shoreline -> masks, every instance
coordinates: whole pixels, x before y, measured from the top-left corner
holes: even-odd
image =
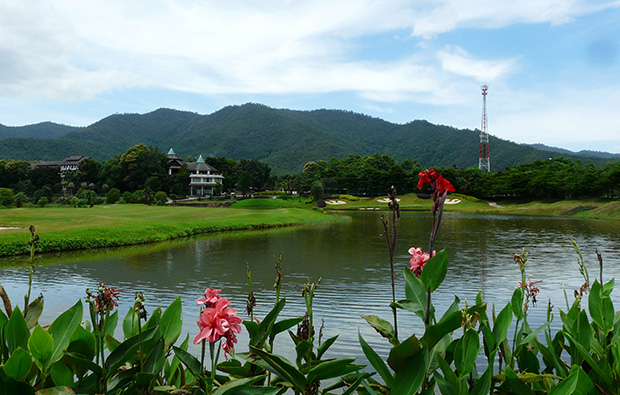
[[[31,236],[27,227],[34,225],[41,241],[35,254],[56,252],[106,248],[147,244],[184,238],[197,235],[233,231],[257,230],[299,226],[313,226],[346,220],[342,217],[332,216],[319,212],[294,208],[287,208],[267,210],[205,208],[205,209],[131,205],[111,205],[92,208],[77,209],[73,208],[36,208],[18,211],[3,210],[3,215],[1,227],[8,228],[0,232],[0,257],[6,257],[30,254],[29,240]]]

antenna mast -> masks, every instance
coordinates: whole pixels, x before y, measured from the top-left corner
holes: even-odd
[[[490,165],[489,144],[488,125],[486,107],[486,99],[488,87],[487,85],[482,85],[483,106],[481,127],[480,140],[479,163],[479,169],[490,173]]]

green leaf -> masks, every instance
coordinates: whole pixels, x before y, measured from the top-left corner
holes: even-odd
[[[19,308],[20,307],[15,307],[6,325],[5,332],[5,336],[9,352],[9,354],[15,351],[18,347],[22,347],[24,350],[28,349],[28,342],[30,335],[30,331],[24,318]]]
[[[117,310],[108,317],[104,323],[103,332],[112,336],[114,335],[116,328],[117,327],[119,318],[118,317],[118,310]]]
[[[133,357],[139,347],[139,341],[145,342],[151,339],[159,328],[160,327],[153,327],[147,329],[142,332],[142,336],[136,335],[126,340],[122,343],[113,351],[110,354],[106,359],[106,363],[108,366],[108,375],[113,375],[118,368],[131,358]]]
[[[152,373],[156,373],[162,370],[165,361],[165,340],[161,337],[154,347],[144,363],[143,367],[143,371]]]
[[[43,295],[40,295],[28,305],[27,311],[25,317],[29,330],[30,329],[34,328],[38,322],[43,310],[44,300]]]
[[[165,341],[165,350],[169,349],[170,346],[176,342],[181,333],[182,325],[182,306],[181,297],[179,296],[172,302],[164,312],[162,316],[161,323],[162,334]]]
[[[606,296],[610,296],[610,295],[613,290],[615,282],[616,281],[612,278],[609,282],[603,285],[603,295]]]
[[[469,395],[484,395],[489,394],[492,382],[492,366],[489,366],[485,372],[478,380],[473,387]]]
[[[313,343],[307,340],[302,340],[297,343],[295,347],[296,353],[296,364],[301,368],[303,363],[303,359],[306,359],[308,362],[313,360],[312,355],[313,347]]]
[[[73,353],[81,355],[84,359],[92,360],[95,354],[96,340],[94,335],[89,331],[82,327],[83,326],[78,325],[71,338],[67,351]]]
[[[310,370],[307,375],[307,380],[310,386],[319,381],[322,380],[338,377],[356,370],[360,370],[363,366],[353,365],[355,358],[341,358],[343,359],[330,360],[321,362]]]
[[[536,395],[526,384],[522,382],[519,378],[512,370],[508,365],[505,371],[505,376],[508,387],[517,395]]]
[[[399,371],[397,371],[393,381],[392,388],[390,392],[391,395],[404,395],[415,394],[421,386],[427,373],[428,359],[429,358],[427,349],[420,349],[420,351],[403,361],[403,368]]]
[[[200,361],[196,359],[196,358],[186,351],[173,345],[173,350],[175,354],[180,360],[190,371],[194,376],[200,376],[202,372],[201,371],[201,365]]]
[[[292,364],[282,357],[269,353],[255,347],[251,346],[251,352],[259,356],[271,368],[270,370],[281,378],[294,386],[298,391],[303,392],[305,389],[307,381],[303,374],[296,369]]]
[[[375,315],[369,315],[365,316],[361,315],[376,331],[384,337],[387,338],[390,343],[395,346],[399,344],[398,340],[395,333],[394,329],[391,323]]]
[[[495,320],[493,330],[493,334],[495,335],[496,349],[501,342],[505,340],[507,336],[508,330],[512,322],[513,317],[513,313],[510,305],[508,303],[500,312]]]
[[[56,318],[49,328],[48,331],[54,341],[53,345],[54,345],[53,353],[50,360],[50,365],[61,359],[63,353],[67,348],[74,332],[81,322],[83,313],[83,307],[80,299],[76,304]]]
[[[517,288],[513,293],[511,300],[511,307],[514,314],[517,319],[523,319],[523,292],[521,288]]]
[[[257,333],[255,339],[250,342],[250,345],[253,346],[260,347],[266,340],[269,336],[272,329],[275,321],[284,307],[286,302],[285,297],[278,302],[259,324]]]
[[[418,353],[420,349],[420,341],[414,334],[401,343],[397,346],[393,347],[390,352],[387,362],[394,371],[397,372],[403,368],[403,365],[408,358]]]
[[[424,285],[427,292],[433,292],[439,287],[445,278],[447,271],[447,266],[448,258],[446,249],[442,249],[426,262],[420,275],[420,278]]]
[[[122,326],[123,330],[124,338],[126,339],[130,337],[134,336],[138,333],[139,329],[139,318],[134,309],[132,305],[128,310],[128,311],[123,320]]]
[[[465,332],[463,336],[457,343],[454,353],[454,362],[459,374],[459,378],[463,378],[469,375],[472,371],[475,365],[475,362],[480,350],[480,347],[478,334],[474,329],[470,329]]]
[[[409,270],[405,269],[404,271],[405,283],[405,289],[406,299],[411,307],[404,307],[415,314],[422,319],[425,319],[427,307],[427,292],[423,282]]]
[[[2,367],[7,375],[11,378],[17,381],[23,381],[26,377],[32,367],[33,361],[31,356],[29,352],[20,347],[18,347],[12,354],[8,360],[2,365]]]
[[[298,317],[294,318],[286,319],[276,322],[273,326],[269,335],[269,341],[272,342],[276,335],[285,331],[289,329],[303,321],[304,317]],[[258,331],[258,325],[257,328]]]
[[[553,388],[549,393],[549,395],[567,395],[572,394],[575,390],[577,386],[578,380],[578,367],[574,367],[568,377],[564,379]]]
[[[217,388],[213,393],[213,395],[232,395],[240,392],[249,387],[253,384],[262,380],[267,376],[262,374],[261,376],[232,380],[229,381]]]
[[[41,371],[46,371],[50,364],[49,363],[54,350],[54,341],[50,334],[38,325],[34,329],[28,341],[28,348],[32,355],[35,361],[35,363]]]
[[[331,346],[337,339],[339,335],[336,335],[322,342],[320,346],[318,347],[317,352],[317,359],[321,359],[323,355]]]
[[[545,323],[532,332],[522,340],[519,344],[519,345],[523,345],[531,343],[537,336],[538,334],[549,326],[550,322],[545,322]]]
[[[74,383],[73,378],[74,376],[72,371],[61,361],[60,361],[52,365],[50,373],[53,381],[55,385],[60,386],[73,387]]]
[[[436,344],[445,336],[460,327],[463,319],[462,311],[457,311],[444,318],[434,325],[428,326],[421,341],[425,344],[428,349],[433,349]],[[486,308],[486,304],[476,305],[468,308],[467,313],[468,315],[480,314],[484,312]]]
[[[358,331],[358,338],[364,354],[374,368],[384,381],[387,386],[391,387],[393,378],[392,374],[383,360],[370,346],[363,338]]]

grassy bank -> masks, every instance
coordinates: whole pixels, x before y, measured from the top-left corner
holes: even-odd
[[[317,224],[344,219],[308,209],[288,208],[277,208],[270,210],[256,210],[239,207],[234,209],[224,208],[166,207],[138,205],[107,205],[80,209],[64,207],[27,208],[0,210],[0,227],[17,229],[0,229],[0,256],[16,255],[29,253],[28,240],[30,236],[27,228],[33,224],[41,239],[38,252],[64,251],[92,248],[112,247],[148,243],[212,232]]]
[[[620,201],[616,200],[603,199],[547,200],[514,200],[506,199],[495,202],[487,202],[463,195],[453,194],[448,197],[447,203],[455,203],[445,205],[445,213],[484,214],[497,214],[570,217],[616,219],[620,219]],[[387,210],[387,203],[383,202],[384,196],[374,198],[365,198],[355,201],[339,200],[345,204],[327,204],[326,210]],[[398,197],[401,210],[422,211],[430,210],[432,203],[430,199],[422,199],[413,194],[407,194]]]

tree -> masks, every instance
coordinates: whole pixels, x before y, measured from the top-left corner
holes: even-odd
[[[46,196],[42,196],[36,203],[42,207],[46,207],[44,206],[50,202]]]
[[[91,183],[99,181],[99,176],[101,165],[94,160],[90,158],[86,158],[79,163],[77,171],[75,173],[75,181],[80,182],[84,182]]]
[[[117,203],[119,201],[121,194],[120,195],[120,190],[117,188],[113,188],[109,190],[109,191],[106,195],[106,203],[111,204]]]
[[[316,181],[312,184],[311,189],[311,195],[315,201],[321,198],[324,194],[324,186],[322,182],[320,181]]]
[[[24,192],[17,192],[19,193],[15,194],[15,204],[17,208],[22,207],[23,203],[27,201],[28,201],[28,199]]]
[[[240,190],[244,196],[247,195],[250,189],[252,181],[252,177],[248,171],[244,171],[239,175],[238,182],[238,186]]]
[[[143,144],[139,144],[126,151],[119,159],[119,163],[123,177],[123,182],[126,190],[133,191],[145,186],[146,181],[150,177],[158,177],[163,186],[168,184],[168,176],[167,171],[168,159],[166,155],[154,147],[147,146]]]
[[[15,201],[14,195],[12,190],[8,188],[0,188],[0,204],[7,207],[13,205]]]

